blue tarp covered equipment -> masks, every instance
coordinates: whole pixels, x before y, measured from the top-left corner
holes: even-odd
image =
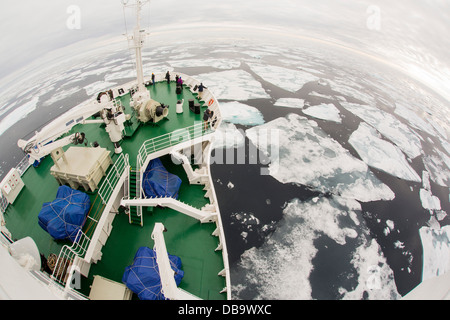
[[[78,232],[83,226],[86,220],[86,216],[89,211],[90,205],[90,199],[88,195],[78,190],[74,190],[67,186],[60,186],[57,192],[56,199],[51,202],[44,203],[38,217],[38,224],[55,239],[69,239],[74,242]]]
[[[171,197],[177,199],[178,197],[178,193],[181,183],[181,179],[177,176],[168,172],[163,165],[160,159],[158,158],[150,161],[149,165],[144,173],[143,180],[143,187],[145,195],[149,198],[158,197]]]
[[[140,247],[136,253],[133,264],[125,268],[125,271],[122,278],[122,282],[132,291],[137,294],[140,300],[165,300],[165,297],[161,291],[162,286],[158,266],[156,260],[156,252],[148,247]],[[168,254],[172,269],[175,271],[175,281],[178,287],[185,273],[181,269],[181,260],[179,257]]]

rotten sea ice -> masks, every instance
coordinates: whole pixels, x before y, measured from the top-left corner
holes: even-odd
[[[296,183],[309,186],[321,192],[330,192],[346,197],[363,201],[392,200],[395,196],[389,187],[379,181],[364,162],[354,157],[336,141],[330,137],[318,126],[316,122],[296,114],[290,114],[285,117],[276,119],[265,124],[246,130],[246,135],[252,142],[256,146],[272,160],[269,166],[269,174],[282,183]],[[279,142],[273,141],[271,146],[267,144],[264,136],[273,130],[278,130]],[[275,149],[277,153],[270,154]],[[273,143],[279,143],[275,147]]]

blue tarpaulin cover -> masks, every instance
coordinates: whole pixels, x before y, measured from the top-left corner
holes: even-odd
[[[161,291],[162,286],[161,283],[158,266],[156,260],[156,252],[148,247],[140,247],[136,253],[133,264],[125,268],[125,271],[122,278],[122,282],[132,291],[137,294],[140,300],[165,300],[165,297]],[[179,257],[168,254],[172,269],[175,271],[175,281],[178,287],[185,273],[181,269],[181,260]]]
[[[150,162],[144,173],[143,180],[143,187],[145,195],[149,198],[158,197],[171,197],[177,199],[178,197],[178,193],[181,183],[181,179],[177,176],[168,172],[163,165],[160,159],[158,158],[150,161]]]
[[[83,226],[85,222],[87,213],[89,212],[90,204],[90,199],[88,195],[78,190],[74,190],[67,186],[60,186],[57,192],[56,199],[51,202],[44,203],[38,217],[38,224],[55,239],[69,239],[74,242],[78,232]]]

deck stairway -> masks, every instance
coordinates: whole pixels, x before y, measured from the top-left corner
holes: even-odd
[[[142,207],[147,207],[149,208],[158,206],[163,207],[168,207],[179,212],[189,216],[202,222],[202,223],[215,221],[216,217],[215,209],[213,205],[205,205],[202,209],[198,209],[190,205],[170,197],[159,197],[155,198],[137,199],[132,199],[128,200],[124,199],[120,202],[122,206],[131,207],[135,206]]]
[[[128,214],[129,216],[129,223],[136,225],[143,226],[143,217],[142,213],[143,209],[147,212],[152,212],[154,207],[147,207],[143,208],[140,206],[136,206],[130,205]],[[140,199],[140,195],[138,194],[137,190],[139,182],[138,179],[138,172],[134,170],[130,170],[129,181],[129,199]]]

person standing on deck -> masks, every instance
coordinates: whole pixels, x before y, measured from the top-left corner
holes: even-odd
[[[209,120],[212,118],[213,114],[213,112],[208,108],[207,108],[204,113],[203,119],[204,121],[204,130],[206,131],[207,129]]]
[[[202,97],[203,91],[206,87],[201,83],[199,87],[198,88],[198,93],[199,91],[198,95],[198,98],[201,99]]]
[[[152,75],[152,84],[155,85],[155,76],[153,72]]]
[[[166,79],[168,84],[170,84],[170,74],[168,70],[165,77]]]

